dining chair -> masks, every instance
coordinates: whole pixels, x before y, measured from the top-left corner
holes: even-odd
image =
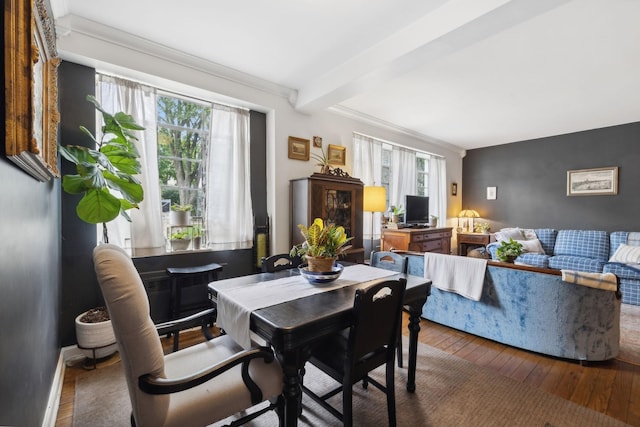
[[[398,333],[398,325],[404,292],[406,287],[406,279],[402,278],[395,280],[383,279],[363,289],[356,290],[353,309],[353,324],[341,333],[335,334],[324,340],[312,349],[309,361],[342,385],[320,396],[303,384],[302,389],[307,395],[348,426],[353,425],[352,396],[352,385],[362,380],[365,387],[369,382],[386,394],[389,425],[396,426],[394,378],[395,341]],[[386,364],[385,386],[368,376],[369,371]],[[342,414],[328,403],[327,399],[339,393],[342,390]]]
[[[261,261],[261,272],[275,272],[287,269],[290,269],[298,267],[302,261],[299,256],[292,256],[288,254],[278,254],[267,257],[263,257]]]
[[[159,334],[151,319],[148,298],[142,281],[130,257],[123,249],[111,244],[102,244],[95,248],[93,254],[95,271],[110,315],[127,384],[132,407],[131,426],[175,426],[183,427],[208,425],[231,416],[268,400],[269,404],[263,408],[242,416],[231,425],[242,424],[274,408],[282,425],[283,400],[281,396],[283,388],[283,372],[269,347],[253,347],[245,351],[226,334],[164,356]]]
[[[395,252],[385,251],[378,251],[376,252],[372,252],[370,256],[370,265],[376,267],[405,274],[407,273],[408,263],[408,257]],[[396,345],[397,359],[397,365],[401,368],[403,367],[402,344],[402,333],[401,335],[402,322],[399,323],[399,332]]]

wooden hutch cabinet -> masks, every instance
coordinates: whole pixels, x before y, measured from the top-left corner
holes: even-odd
[[[451,244],[452,228],[430,228],[420,229],[405,228],[401,229],[383,229],[381,240],[381,250],[386,251],[395,250],[399,250],[419,252],[434,252],[446,254],[450,254],[451,250]]]
[[[362,235],[363,229],[363,184],[359,179],[350,177],[342,177],[325,174],[315,173],[309,177],[290,180],[291,227],[290,232],[291,246],[304,242],[297,224],[302,224],[309,226],[315,218],[320,218],[329,223],[344,227],[347,235],[354,238],[351,242],[352,246],[347,252],[343,260],[358,263],[364,263],[364,252]]]

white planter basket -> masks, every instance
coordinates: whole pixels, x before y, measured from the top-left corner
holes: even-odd
[[[77,316],[75,320],[76,330],[76,335],[78,346],[86,357],[90,358],[94,358],[94,348],[95,350],[95,358],[98,359],[109,356],[117,351],[117,345],[111,322],[111,320],[95,323],[90,323],[80,322],[80,319],[86,312]]]
[[[191,225],[191,211],[175,211],[171,210],[169,216],[171,226],[187,226]]]

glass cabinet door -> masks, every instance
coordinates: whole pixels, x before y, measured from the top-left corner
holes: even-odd
[[[352,191],[348,190],[330,189],[326,189],[324,193],[324,220],[329,224],[342,225],[345,229],[345,231],[348,236],[353,236],[352,231],[352,206],[353,196]]]

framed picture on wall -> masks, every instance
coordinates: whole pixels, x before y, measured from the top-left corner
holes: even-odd
[[[570,196],[609,195],[616,195],[618,191],[618,167],[604,167],[591,169],[571,170],[567,171],[567,195]]]
[[[328,144],[328,150],[327,157],[328,155],[329,164],[336,165],[346,165],[346,147],[336,145]]]
[[[46,181],[54,177],[59,177],[57,166],[57,127],[59,121],[57,83],[57,68],[60,62],[56,52],[54,27],[47,0],[32,0],[28,1],[9,0],[5,2],[4,26],[5,48],[5,109],[6,119],[5,150],[8,158],[36,179]]]
[[[309,160],[310,156],[310,140],[296,137],[289,136],[288,143],[288,157],[292,159],[303,160]]]

